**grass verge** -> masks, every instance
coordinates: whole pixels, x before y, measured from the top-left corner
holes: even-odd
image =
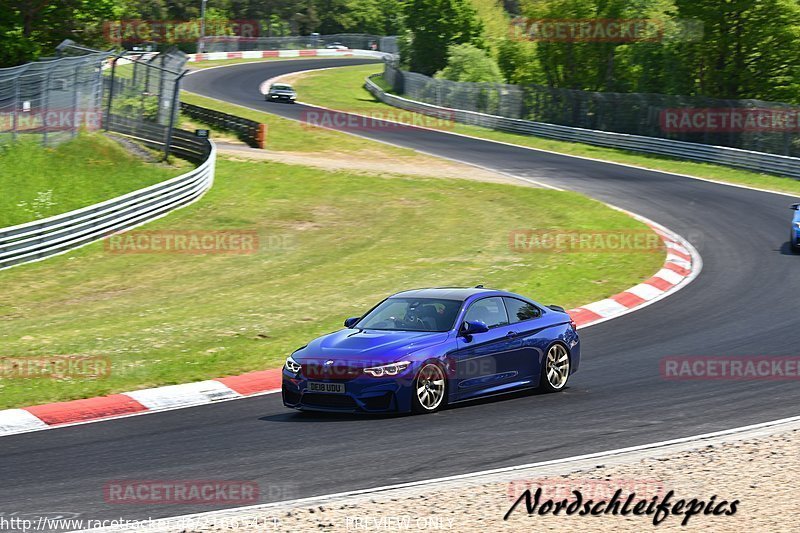
[[[370,152],[377,152],[387,158],[392,157],[414,158],[418,155],[414,150],[390,146],[382,143],[372,142],[340,132],[305,125],[299,122],[234,104],[220,101],[184,91],[181,96],[181,101],[249,119],[268,125],[267,149],[276,151],[299,152],[314,152],[318,153],[330,151],[333,145],[336,152],[356,152],[369,149]],[[195,120],[183,117],[186,123],[195,124]],[[270,104],[274,105],[289,105],[287,104]],[[223,138],[231,136],[226,134]]]
[[[690,162],[661,156],[641,154],[627,151],[502,132],[476,126],[456,124],[453,131],[461,134],[556,152],[639,166],[645,168],[694,176],[714,180],[784,192],[800,194],[800,181],[790,178],[758,173],[710,164]],[[328,107],[339,110],[366,114],[383,113],[391,116],[401,111],[378,101],[363,88],[364,80],[369,75],[382,72],[382,65],[365,65],[306,73],[295,79],[294,84],[299,94],[299,99],[306,103]],[[329,87],[336,87],[337,91],[331,91]]]
[[[0,227],[5,227],[55,215],[97,203],[179,175],[184,170],[146,162],[126,150],[116,142],[98,133],[85,133],[54,148],[45,148],[32,139],[0,145],[0,189],[3,193],[0,197]]]
[[[521,292],[548,304],[576,305],[596,300],[625,289],[656,272],[664,259],[661,253],[520,254],[509,249],[509,231],[522,228],[581,229],[604,230],[645,228],[629,217],[576,193],[440,178],[375,177],[263,162],[240,162],[223,159],[218,162],[215,186],[202,201],[148,225],[146,230],[256,230],[260,236],[259,252],[247,255],[113,254],[99,242],[64,255],[0,273],[0,356],[5,357],[44,357],[56,355],[109,356],[113,362],[110,376],[103,379],[0,379],[0,408],[88,397],[141,388],[193,381],[279,366],[290,351],[323,333],[339,328],[344,317],[357,315],[388,294],[404,288],[447,285],[468,286],[480,283]]]

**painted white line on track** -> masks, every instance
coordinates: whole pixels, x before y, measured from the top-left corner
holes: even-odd
[[[156,520],[149,523],[147,530],[157,532],[174,530],[178,527],[185,528],[194,521],[210,524],[215,520],[244,520],[257,514],[299,507],[311,507],[331,502],[354,504],[375,497],[397,498],[427,489],[440,490],[466,485],[513,481],[517,479],[544,476],[560,475],[595,466],[600,462],[606,466],[626,463],[673,454],[702,447],[762,437],[783,432],[800,429],[800,415],[736,428],[612,450],[552,460],[419,481],[344,492],[217,511],[191,514]],[[122,526],[83,530],[99,533],[123,531],[137,531],[135,527]]]

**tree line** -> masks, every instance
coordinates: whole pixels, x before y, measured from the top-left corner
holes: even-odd
[[[466,0],[409,0],[406,21],[410,38],[407,60],[412,70],[460,81],[526,83],[562,88],[603,92],[648,93],[701,96],[728,99],[757,99],[800,103],[800,2],[796,0],[485,0],[496,8],[493,12],[484,7],[480,18],[476,17],[474,5]],[[648,25],[651,33],[638,37],[627,34],[615,39],[603,34],[604,28],[618,29],[609,22],[621,26]],[[487,18],[496,19],[504,16],[507,20],[508,33],[501,35],[495,30],[487,39]],[[442,17],[434,17],[424,6],[435,4],[441,6]],[[584,35],[569,32],[582,26],[601,31]],[[449,55],[443,59],[438,52],[425,53],[426,48],[440,50],[443,45],[448,47]]]
[[[592,91],[680,94],[737,99],[749,98],[800,103],[800,2],[796,0],[208,0],[208,18],[259,20],[262,35],[295,35],[349,33],[399,35],[404,66],[420,73],[456,80],[533,84]],[[7,0],[0,5],[0,66],[9,66],[52,53],[53,47],[66,37],[91,46],[108,46],[103,33],[103,22],[123,19],[190,20],[199,18],[201,0]],[[658,28],[651,39],[572,39],[535,33],[546,22],[558,21],[564,29],[595,21],[644,21]]]
[[[0,67],[12,66],[54,54],[54,47],[65,39],[70,39],[87,46],[106,49],[111,47],[106,29],[108,23],[130,20],[159,21],[198,21],[201,13],[201,0],[4,0],[0,5]],[[261,36],[307,35],[313,32],[324,34],[347,33],[365,33],[379,35],[396,35],[403,31],[402,21],[404,0],[207,0],[206,20],[258,20]]]

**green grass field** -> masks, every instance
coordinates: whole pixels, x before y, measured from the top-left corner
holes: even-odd
[[[527,228],[580,229],[628,229],[645,227],[619,212],[574,193],[461,180],[368,176],[263,162],[219,161],[215,187],[199,202],[146,226],[147,230],[256,230],[262,247],[253,255],[112,254],[100,242],[46,261],[0,272],[0,352],[5,357],[66,355],[109,356],[113,362],[111,377],[96,380],[0,379],[0,408],[79,398],[160,385],[180,383],[279,366],[289,352],[318,335],[337,329],[345,317],[358,315],[386,295],[404,288],[447,285],[468,286],[480,283],[521,292],[548,304],[575,305],[609,296],[652,275],[663,262],[663,253],[524,254],[509,250],[509,231]]]
[[[0,145],[0,189],[3,193],[0,197],[0,227],[10,226],[58,214],[106,200],[173,177],[185,171],[184,167],[174,168],[148,163],[131,154],[116,142],[99,134],[83,134],[54,148],[45,148],[33,140]]]
[[[456,124],[452,131],[462,134],[556,152],[628,164],[642,167],[779,191],[800,194],[800,181],[789,178],[763,174],[716,165],[683,161],[660,156],[640,154],[626,151],[501,132],[480,127]],[[405,112],[377,101],[363,88],[364,80],[369,75],[382,72],[382,64],[350,67],[305,74],[293,83],[299,94],[299,99],[306,103],[324,106],[340,110],[368,114],[376,113],[395,114]],[[331,91],[329,87],[337,87],[337,91]]]

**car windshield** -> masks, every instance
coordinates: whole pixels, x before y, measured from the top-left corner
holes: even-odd
[[[274,90],[280,90],[289,91],[293,90],[291,86],[287,85],[273,85],[272,88]]]
[[[355,327],[363,329],[398,331],[415,331],[444,332],[452,329],[462,302],[458,300],[423,298],[406,298],[398,297],[385,300],[358,322]]]

